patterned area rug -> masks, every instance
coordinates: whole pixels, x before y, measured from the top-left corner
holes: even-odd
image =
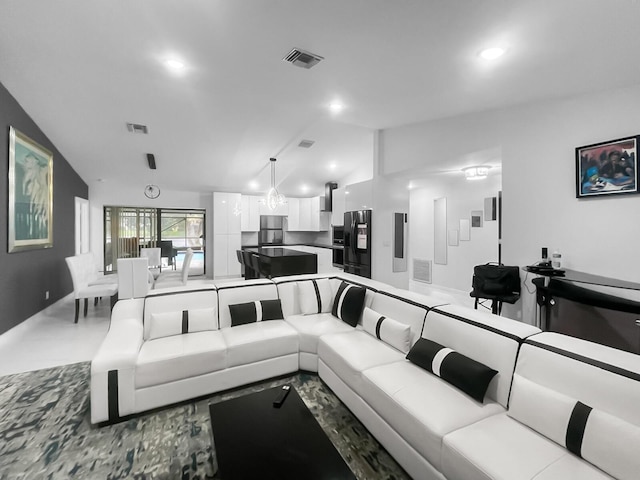
[[[0,479],[126,479],[218,479],[208,408],[209,403],[217,402],[274,386],[291,382],[358,479],[409,479],[407,475],[332,392],[316,375],[302,373],[211,396],[205,399],[147,413],[117,424],[101,427],[91,426],[89,407],[89,362],[1,377],[0,378]]]

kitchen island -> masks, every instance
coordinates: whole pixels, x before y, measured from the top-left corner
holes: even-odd
[[[300,274],[317,273],[318,269],[318,262],[316,254],[296,250],[292,248],[274,247],[260,247],[256,248],[243,248],[243,251],[249,252],[253,255],[257,256],[259,269],[262,274],[261,276],[274,277]],[[259,278],[253,267],[245,265],[245,272],[250,274],[245,274],[245,278]]]

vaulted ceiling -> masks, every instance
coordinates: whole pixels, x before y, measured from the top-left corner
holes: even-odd
[[[301,185],[318,194],[324,182],[342,178],[371,167],[374,130],[483,110],[635,85],[640,77],[639,36],[635,33],[640,15],[640,4],[635,0],[459,0],[94,0],[5,0],[0,17],[0,79],[88,184],[99,180],[140,187],[151,182],[170,189],[201,191],[223,190],[249,192],[253,187],[263,191],[269,182],[268,159],[276,156],[279,187],[288,195],[302,194]],[[302,48],[325,58],[310,70],[281,61],[292,48]],[[477,55],[490,46],[503,46],[507,53],[491,63]],[[149,135],[131,134],[126,128],[126,122],[148,125]],[[185,68],[174,72],[164,65],[167,59],[180,59]],[[159,170],[148,170],[145,153],[154,153]],[[297,147],[302,138],[316,141],[310,149]],[[333,101],[344,105],[340,114],[328,110]]]

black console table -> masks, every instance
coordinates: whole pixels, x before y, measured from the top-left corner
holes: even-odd
[[[543,330],[559,332],[635,353],[640,353],[640,302],[632,300],[613,294],[598,292],[589,286],[602,286],[614,291],[618,289],[640,291],[640,284],[566,269],[563,273],[556,272],[539,272],[525,266],[525,270],[541,276],[532,280],[536,288],[536,301],[540,308],[540,326]]]

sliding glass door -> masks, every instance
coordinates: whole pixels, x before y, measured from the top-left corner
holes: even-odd
[[[158,209],[138,207],[126,207],[104,206],[104,272],[116,272],[118,258],[140,257],[140,248],[149,247],[161,247],[162,268],[181,269],[185,251],[190,247],[195,252],[189,270],[190,275],[205,275],[205,211],[196,209]]]

